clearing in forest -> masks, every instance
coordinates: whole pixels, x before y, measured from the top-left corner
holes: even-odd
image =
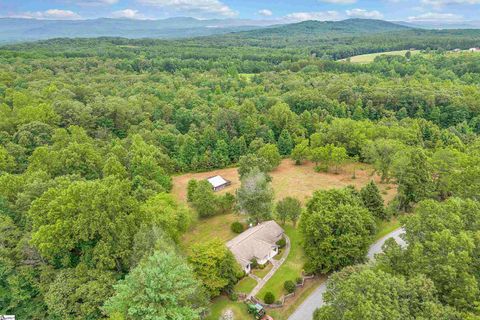
[[[402,50],[398,51],[395,51],[367,54],[350,57],[350,62],[353,63],[357,63],[362,64],[369,63],[373,62],[376,57],[379,56],[384,55],[388,55],[405,56],[405,55],[408,50]],[[418,50],[414,50],[410,51],[413,55],[418,54],[421,52]],[[347,61],[347,59],[343,59],[340,61]]]
[[[317,173],[314,169],[315,164],[308,162],[301,165],[295,165],[293,161],[289,159],[284,159],[278,168],[270,173],[276,201],[280,200],[287,196],[292,196],[297,198],[304,203],[308,197],[310,197],[314,191],[321,189],[341,188],[350,185],[354,185],[358,190],[373,178],[378,185],[386,202],[388,202],[395,196],[396,190],[395,185],[391,184],[380,184],[380,178],[376,175],[372,175],[373,170],[370,165],[358,163],[353,163],[347,164],[341,167],[338,174],[333,173],[333,168],[329,173],[321,172]],[[172,193],[181,201],[186,202],[186,195],[188,180],[193,179],[201,180],[212,176],[219,175],[226,179],[231,181],[231,185],[217,193],[222,194],[228,192],[235,194],[236,189],[239,188],[240,184],[237,168],[227,168],[207,172],[197,173],[190,173],[173,177],[173,188]],[[356,179],[352,178],[355,169]]]

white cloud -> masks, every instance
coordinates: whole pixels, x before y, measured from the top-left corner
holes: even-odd
[[[97,6],[112,5],[118,3],[119,0],[70,0],[69,2],[82,6]]]
[[[324,21],[339,20],[340,18],[340,14],[336,11],[322,11],[320,12],[299,12],[291,13],[285,16],[286,21],[287,20],[294,21],[298,21],[315,20]]]
[[[460,15],[451,13],[438,13],[430,12],[416,16],[410,16],[407,20],[411,22],[456,22],[464,20],[462,19],[464,18]]]
[[[211,15],[219,15],[223,16],[228,17],[236,16],[238,13],[230,8],[228,5],[226,5],[219,0],[136,0],[141,4],[149,6],[153,6],[168,10],[173,13],[180,14],[185,14],[200,17]]]
[[[364,9],[360,9],[356,8],[358,9],[346,10],[347,15],[350,17],[360,18],[375,19],[382,19],[384,15],[380,12],[376,10],[370,11]]]
[[[353,4],[357,2],[357,0],[319,0],[322,2],[336,4],[344,4],[342,5],[349,4]]]
[[[51,20],[76,20],[81,19],[80,15],[74,12],[69,10],[54,9],[50,9],[45,11],[27,12],[19,13],[21,14],[11,16],[11,17],[22,18],[34,19]]]
[[[114,18],[118,18],[137,19],[146,19],[146,17],[137,10],[131,9],[123,9],[125,10],[121,10],[112,12],[111,16]]]
[[[263,16],[268,17],[273,15],[272,11],[267,9],[261,9],[263,10],[259,10],[258,13],[259,15]]]

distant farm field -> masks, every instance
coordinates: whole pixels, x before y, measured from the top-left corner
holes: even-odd
[[[376,57],[378,56],[385,55],[389,55],[404,56],[408,50],[399,50],[401,51],[396,51],[384,52],[368,54],[361,55],[350,57],[350,62],[353,63],[357,63],[362,64],[369,63],[373,62]],[[418,54],[421,52],[418,50],[413,50],[411,51],[412,55]],[[346,59],[342,59],[341,61],[347,61]]]
[[[319,173],[315,172],[313,163],[306,163],[302,165],[295,165],[293,161],[289,159],[284,159],[279,167],[270,173],[276,200],[280,200],[287,196],[291,196],[296,197],[304,203],[312,194],[315,190],[323,189],[340,188],[350,185],[354,185],[357,189],[362,187],[372,179],[376,181],[386,202],[388,202],[395,196],[396,190],[395,185],[380,184],[380,178],[376,175],[372,175],[373,169],[367,164],[350,163],[341,167],[338,174],[331,172],[326,173],[322,172]],[[202,180],[215,175],[220,175],[233,183],[230,186],[219,192],[221,194],[227,192],[234,194],[236,190],[240,185],[239,176],[236,168],[223,169],[200,173],[190,173],[173,177],[173,188],[172,193],[181,201],[186,202],[186,192],[188,181],[192,179]],[[356,179],[352,178],[355,169]]]

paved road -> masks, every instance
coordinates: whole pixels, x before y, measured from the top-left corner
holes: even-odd
[[[289,318],[288,320],[311,320],[313,316],[314,311],[318,308],[324,304],[323,299],[323,295],[327,289],[326,282],[324,282],[305,300]],[[405,241],[399,237],[404,233],[403,229],[399,228],[379,240],[371,246],[369,250],[367,255],[368,259],[373,259],[375,254],[382,252],[382,247],[386,240],[390,238],[394,238],[399,245],[405,245]]]
[[[282,258],[278,261],[274,259],[270,260],[273,265],[272,269],[268,272],[268,274],[261,279],[255,276],[255,277],[252,276],[258,283],[252,291],[248,294],[247,299],[249,299],[253,296],[256,296],[257,294],[274,274],[278,269],[284,262],[288,256],[290,251],[290,241],[289,237],[285,235],[286,243],[285,247],[285,251],[283,254]]]

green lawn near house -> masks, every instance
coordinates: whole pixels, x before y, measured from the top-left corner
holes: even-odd
[[[282,265],[264,286],[257,296],[262,300],[266,292],[270,291],[274,294],[276,299],[279,299],[284,293],[284,282],[288,280],[295,281],[296,278],[301,276],[305,259],[302,247],[301,246],[301,237],[299,229],[287,224],[281,227],[283,227],[287,236],[290,238],[291,246],[290,252],[284,263]]]
[[[245,319],[254,319],[248,312],[246,304],[242,302],[235,302],[231,301],[227,296],[221,296],[214,299],[210,308],[210,314],[204,320],[218,320],[219,318],[226,310],[231,309],[234,314],[234,319],[242,320]]]
[[[247,294],[250,293],[257,284],[256,280],[248,276],[246,276],[242,279],[235,285],[234,290],[235,292],[239,293],[243,293]]]
[[[272,268],[274,266],[270,263],[267,263],[263,269],[258,268],[253,270],[252,273],[256,276],[260,278],[264,278]]]

